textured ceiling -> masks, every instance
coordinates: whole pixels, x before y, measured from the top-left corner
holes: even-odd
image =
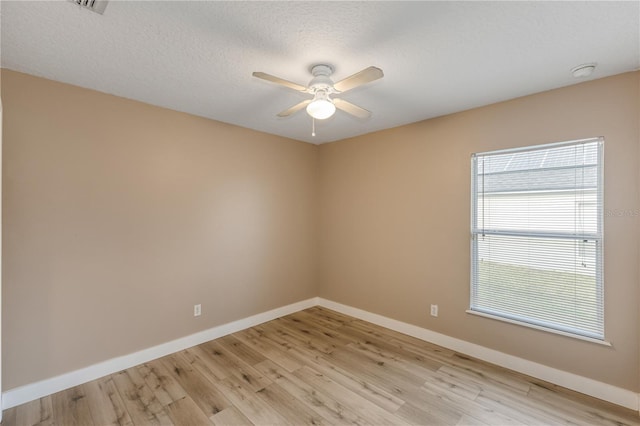
[[[640,68],[640,2],[223,2],[111,1],[102,16],[67,1],[1,1],[0,6],[1,63],[3,67],[295,139],[316,143],[341,139],[584,81],[572,78],[570,68],[589,61],[600,64],[589,80]],[[334,82],[371,65],[384,69],[385,78],[345,93],[342,98],[374,112],[369,120],[359,120],[339,111],[331,118],[317,123],[317,137],[311,137],[311,118],[303,111],[289,118],[277,118],[275,114],[304,99],[304,95],[251,77],[252,71],[262,71],[305,85],[310,81],[309,66],[316,63],[329,63],[335,66]]]

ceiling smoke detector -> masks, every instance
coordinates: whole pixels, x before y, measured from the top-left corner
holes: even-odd
[[[78,5],[79,6],[100,14],[103,14],[106,7],[108,3],[108,0],[69,0],[69,1]]]
[[[596,63],[588,63],[586,64],[579,65],[570,70],[574,78],[584,78],[590,76],[594,71],[597,65]]]

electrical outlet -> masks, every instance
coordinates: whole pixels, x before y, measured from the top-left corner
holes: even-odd
[[[438,317],[438,305],[436,305],[432,304],[430,307],[430,312],[431,316],[436,317]]]
[[[201,314],[201,304],[198,304],[194,305],[194,317],[200,316]]]

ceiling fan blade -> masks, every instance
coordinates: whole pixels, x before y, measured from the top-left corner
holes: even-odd
[[[334,89],[339,92],[345,92],[359,86],[381,78],[384,76],[383,71],[379,68],[371,66],[338,82],[334,84]]]
[[[305,92],[307,91],[307,87],[279,78],[263,72],[254,72],[251,74],[255,77],[274,83],[290,88],[297,91]]]
[[[291,115],[301,110],[307,106],[313,100],[309,99],[308,99],[297,104],[288,109],[281,112],[276,115],[279,117],[286,117]]]
[[[371,112],[367,110],[342,99],[336,98],[332,99],[332,101],[337,108],[354,116],[363,119],[369,118],[371,116]]]

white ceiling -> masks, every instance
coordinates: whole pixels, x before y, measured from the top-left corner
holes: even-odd
[[[600,64],[589,80],[640,68],[640,2],[394,2],[227,2],[111,1],[102,16],[67,1],[1,1],[1,63],[3,67],[303,141],[318,143],[337,140],[584,81],[573,78],[569,72],[572,67],[589,61]],[[251,77],[252,71],[262,71],[305,85],[310,81],[309,66],[318,62],[335,65],[334,82],[372,65],[382,68],[386,77],[347,93],[341,97],[374,112],[369,120],[359,120],[339,111],[330,119],[317,123],[317,137],[311,137],[311,119],[304,111],[283,120],[275,114],[302,100],[304,95]]]

